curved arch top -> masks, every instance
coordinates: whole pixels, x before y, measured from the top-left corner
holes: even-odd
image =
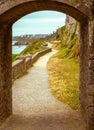
[[[79,94],[80,104],[84,119],[86,123],[87,130],[94,130],[94,4],[93,0],[0,0],[0,53],[0,100],[1,107],[0,112],[0,124],[8,117],[12,114],[12,66],[12,56],[11,52],[12,34],[12,24],[22,17],[28,14],[36,11],[47,10],[52,10],[62,12],[67,14],[73,17],[80,22],[80,50],[79,54],[80,62],[80,73],[79,78],[80,76],[79,85]]]
[[[0,23],[10,23],[12,24],[25,15],[36,11],[47,10],[52,10],[62,12],[67,14],[73,17],[80,22],[82,22],[87,19],[90,18],[91,18],[92,14],[87,6],[83,6],[85,5],[79,2],[75,3],[77,2],[70,2],[73,0],[45,0],[47,1],[41,0],[14,0],[16,1],[12,0],[4,0],[3,1],[0,6],[1,6],[0,11],[1,12],[0,19]],[[3,2],[5,1],[5,3]]]

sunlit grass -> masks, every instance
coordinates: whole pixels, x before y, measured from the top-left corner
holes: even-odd
[[[48,63],[49,80],[50,84],[50,90],[53,95],[58,99],[61,101],[66,103],[72,107],[70,108],[77,109],[78,109],[79,105],[78,100],[78,80],[79,74],[78,76],[79,67],[78,63],[76,63],[74,59],[59,59],[56,55],[52,57],[51,57]]]
[[[32,43],[27,46],[20,54],[23,55],[30,54],[34,55],[35,53],[40,51],[44,49],[40,46],[44,45],[44,42],[38,41],[36,41]]]
[[[36,41],[30,44],[19,54],[12,54],[12,62],[13,62],[18,59],[18,57],[22,56],[23,55],[32,54],[33,55],[37,52],[44,50],[45,49],[41,46],[46,44],[45,43],[45,42],[40,41]]]
[[[12,54],[12,61],[13,63],[16,59],[17,61],[17,58],[18,54]]]

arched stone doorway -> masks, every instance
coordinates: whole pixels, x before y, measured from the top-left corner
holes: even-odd
[[[12,24],[25,15],[36,11],[45,10],[53,10],[62,12],[67,14],[73,17],[77,20],[79,21],[80,25],[80,81],[79,86],[80,92],[79,96],[81,108],[83,116],[86,121],[88,130],[94,130],[94,50],[94,8],[93,1],[91,0],[86,0],[88,1],[82,0],[80,3],[80,0],[76,1],[70,0],[45,0],[47,1],[41,0],[13,0],[1,0],[0,3],[0,122],[1,122],[12,114],[12,93],[11,89],[12,83],[11,78],[12,80],[11,72],[12,68],[11,53],[12,33]]]

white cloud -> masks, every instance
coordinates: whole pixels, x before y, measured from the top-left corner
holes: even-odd
[[[36,14],[38,15],[33,14],[33,17],[32,17],[29,15],[25,17],[22,18],[16,22],[13,26],[13,35],[18,35],[32,33],[32,34],[39,33],[37,34],[42,33],[46,33],[44,32],[49,33],[50,33],[54,31],[59,27],[63,26],[65,23],[65,15],[61,13],[62,14],[57,15],[59,14],[56,12],[53,13],[55,14],[54,16],[52,12],[52,14],[48,12],[47,14],[47,11],[45,15],[44,11],[43,12]],[[48,17],[48,13],[49,15]]]
[[[50,18],[42,19],[44,18],[40,19],[38,18],[36,19],[22,19],[17,22],[20,23],[45,23],[43,22],[48,23],[48,22],[52,23],[56,23],[63,22],[64,24],[65,20],[64,18],[54,18],[50,19],[52,18],[48,19]]]

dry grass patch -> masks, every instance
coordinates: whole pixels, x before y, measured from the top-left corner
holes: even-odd
[[[58,99],[61,101],[66,103],[72,107],[70,108],[77,109],[78,109],[79,105],[78,104],[78,77],[79,77],[78,73],[79,69],[79,65],[76,63],[74,59],[59,59],[56,55],[52,57],[51,57],[48,63],[48,71],[49,75],[50,89],[51,93]]]

